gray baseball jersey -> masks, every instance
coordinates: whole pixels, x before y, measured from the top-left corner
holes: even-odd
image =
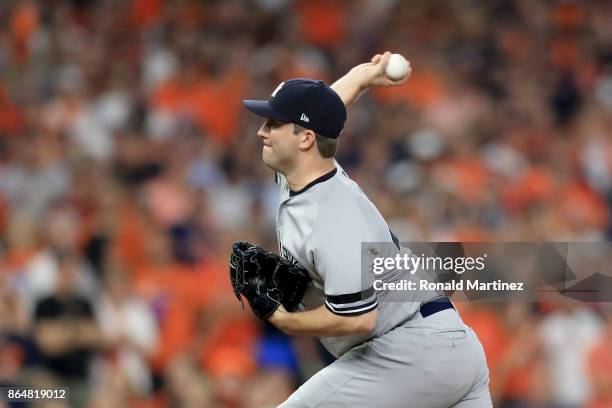
[[[366,313],[378,307],[378,316],[374,332],[366,336],[325,337],[320,339],[327,349],[339,359],[316,374],[291,395],[279,408],[337,408],[354,407],[403,408],[407,406],[422,408],[492,408],[488,385],[488,371],[483,350],[474,332],[465,325],[454,309],[444,310],[424,319],[418,309],[421,304],[442,294],[435,292],[413,291],[399,301],[388,301],[389,292],[373,290],[372,282],[361,273],[362,242],[392,242],[399,246],[383,217],[362,191],[336,163],[336,169],[312,182],[299,191],[291,192],[283,175],[276,174],[281,188],[281,202],[276,223],[281,255],[299,263],[309,271],[313,284],[304,298],[304,309],[309,310],[324,305],[333,313],[344,316]],[[381,276],[387,283],[401,278],[401,274],[391,271]]]
[[[375,329],[372,334],[361,336],[321,337],[321,342],[336,358],[353,346],[370,338],[379,336],[396,327],[413,316],[422,302],[441,295],[440,293],[417,291],[404,297],[402,302],[383,302],[387,292],[375,292],[371,279],[361,271],[362,253],[361,242],[392,242],[399,247],[399,243],[380,213],[355,182],[350,179],[338,163],[335,169],[310,183],[299,191],[291,191],[284,176],[277,173],[276,178],[281,187],[281,202],[278,213],[277,224],[278,241],[282,256],[297,262],[307,269],[312,279],[312,285],[303,300],[304,310],[311,310],[324,304],[332,313],[343,316],[359,315],[379,308]],[[401,274],[385,274],[384,280],[400,279]]]

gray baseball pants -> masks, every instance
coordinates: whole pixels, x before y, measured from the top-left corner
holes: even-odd
[[[454,308],[438,312],[423,319],[417,311],[417,317],[383,335],[351,349],[332,364],[318,372],[289,397],[279,408],[338,408],[342,407],[359,408],[492,408],[488,385],[489,374],[483,349],[474,331],[465,325]]]

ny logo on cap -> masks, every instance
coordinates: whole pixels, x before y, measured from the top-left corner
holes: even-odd
[[[271,95],[271,97],[275,97],[278,91],[283,87],[284,83],[285,82],[281,82],[273,92]]]
[[[300,119],[300,120],[308,123],[309,121],[309,120],[308,116],[304,113],[302,113]]]

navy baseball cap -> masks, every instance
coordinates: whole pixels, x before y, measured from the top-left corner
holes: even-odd
[[[284,122],[292,122],[326,137],[335,139],[341,134],[347,115],[345,106],[338,94],[322,81],[318,80],[300,78],[285,81],[278,85],[269,100],[243,100],[245,106],[254,113],[263,117]]]

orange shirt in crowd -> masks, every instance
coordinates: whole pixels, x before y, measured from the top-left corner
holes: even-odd
[[[489,179],[489,171],[479,157],[470,156],[472,157],[456,158],[439,162],[434,171],[434,178],[435,182],[445,186],[467,203],[477,203],[481,202],[486,198],[485,194],[487,190],[487,183]]]
[[[219,320],[212,331],[210,340],[204,346],[199,354],[199,362],[202,370],[215,377],[221,377],[227,375],[235,375],[241,377],[248,377],[255,373],[256,369],[256,362],[254,356],[254,350],[259,333],[251,316],[245,317],[238,319]]]
[[[25,62],[28,56],[28,47],[30,39],[39,27],[39,12],[34,2],[22,2],[14,8],[10,18],[10,26],[14,41],[14,45],[15,55],[20,62]]]
[[[523,211],[527,205],[532,203],[550,199],[555,195],[555,184],[552,178],[545,169],[534,167],[527,171],[517,179],[509,183],[502,192],[502,200],[507,209],[514,213],[519,213]]]
[[[589,375],[593,384],[594,393],[595,395],[588,408],[612,408],[612,333],[609,328],[594,347],[590,353],[587,364]]]
[[[227,142],[237,131],[243,107],[241,102],[245,93],[246,83],[246,74],[242,72],[238,72],[234,71],[226,74],[218,81],[202,88],[194,91],[192,95],[192,102],[195,108],[196,121],[202,129],[207,129],[211,135],[221,142]]]
[[[579,44],[574,38],[558,38],[553,41],[550,48],[550,54],[549,58],[552,65],[560,69],[574,69],[578,64],[581,56]]]
[[[490,372],[490,381],[494,399],[501,397],[508,399],[527,400],[536,382],[536,371],[535,362],[531,361],[512,369],[506,376],[503,383],[498,382],[499,378],[496,373],[500,367],[507,359],[513,347],[514,333],[509,332],[503,323],[502,318],[496,311],[489,306],[483,305],[467,305],[457,301],[456,305],[464,322],[475,331],[483,346]]]
[[[259,326],[250,312],[241,310],[240,305],[233,292],[227,270],[225,258],[203,263],[195,268],[200,270],[201,284],[206,286],[207,300],[204,306],[208,307],[209,313],[215,315],[215,310],[219,310],[223,313],[230,313],[212,321],[209,326],[204,329],[200,328],[200,335],[205,335],[194,345],[201,366],[204,371],[214,376],[221,376],[229,374],[245,377],[254,373],[255,369],[254,350],[259,334]],[[196,289],[193,294],[195,301],[200,295]]]
[[[26,267],[38,252],[36,248],[22,248],[18,249],[9,249],[6,253],[3,262],[6,267],[6,270],[13,273],[20,273],[24,271]]]
[[[8,93],[4,84],[0,83],[0,136],[19,133],[24,129],[25,121],[22,113],[10,100]]]
[[[160,339],[158,349],[151,363],[155,369],[162,369],[177,353],[189,350],[195,346],[203,348],[194,351],[201,356],[201,363],[207,367],[216,366],[220,364],[215,352],[227,352],[228,348],[218,349],[220,345],[242,349],[248,349],[247,345],[253,344],[256,334],[250,315],[247,319],[221,319],[207,330],[205,344],[193,345],[198,329],[198,315],[201,310],[214,310],[216,302],[226,302],[229,297],[233,305],[237,304],[233,297],[225,265],[218,262],[206,262],[193,267],[174,264],[163,267],[146,267],[137,274],[136,291],[150,304],[158,319],[160,330]]]
[[[208,78],[201,78],[193,83],[185,83],[176,79],[168,81],[157,89],[152,98],[152,103],[155,108],[165,110],[176,115],[184,115],[192,119],[200,128],[203,132],[222,142],[227,142],[236,132],[242,110],[241,101],[245,92],[246,84],[246,75],[242,72],[227,72],[223,77],[215,81]]]
[[[381,87],[373,89],[373,93],[376,99],[381,102],[390,104],[405,103],[409,103],[416,108],[422,110],[441,101],[444,94],[444,86],[442,80],[438,74],[431,70],[422,68],[418,69],[414,69],[411,74],[410,79],[401,85],[392,87]]]
[[[504,347],[501,336],[504,331],[500,316],[491,307],[480,305],[471,305],[460,302],[455,302],[455,306],[458,310],[464,322],[475,331],[484,348],[486,354],[487,364],[490,367],[494,367],[499,361]]]
[[[469,224],[469,225],[457,227],[450,230],[442,237],[444,241],[455,242],[470,242],[474,243],[485,242],[489,242],[493,240],[493,236],[490,232],[483,228],[475,224]]]
[[[300,0],[296,6],[302,38],[313,45],[323,48],[332,48],[340,44],[347,34],[348,23],[347,8],[344,0]]]
[[[553,9],[553,20],[555,27],[562,30],[565,29],[579,29],[584,20],[584,14],[577,3],[561,2]]]
[[[112,257],[117,259],[121,263],[125,265],[134,278],[139,278],[138,274],[144,270],[144,263],[147,256],[146,233],[144,224],[141,219],[141,215],[133,205],[125,203],[121,208],[118,214],[117,227],[111,249]]]
[[[158,22],[162,16],[163,9],[162,6],[162,0],[134,0],[132,5],[131,14],[131,18],[132,22],[142,29],[143,28]]]
[[[195,329],[195,312],[190,293],[202,283],[197,281],[199,277],[191,274],[182,266],[174,264],[161,267],[150,266],[139,272],[135,284],[137,293],[147,301],[157,317],[160,331],[158,348],[153,358],[152,365],[156,370],[163,368],[176,354],[187,347]]]
[[[608,217],[608,209],[606,203],[602,197],[589,188],[586,184],[576,182],[564,186],[559,193],[556,203],[558,205],[563,217],[577,225],[585,225],[600,229],[604,229],[607,223]]]

